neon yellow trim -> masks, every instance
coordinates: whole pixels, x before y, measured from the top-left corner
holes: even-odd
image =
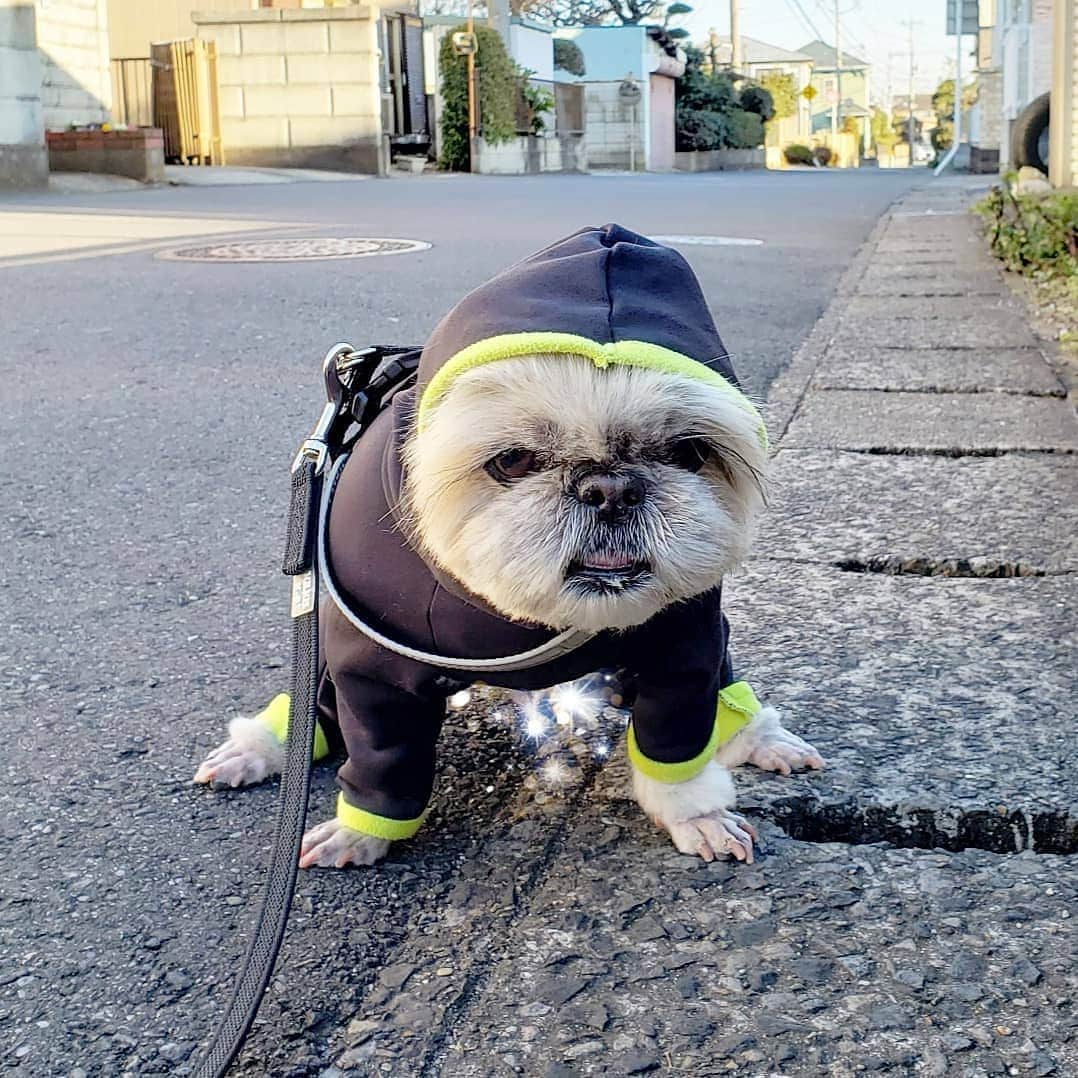
[[[693,379],[723,389],[744,410],[756,420],[761,443],[767,448],[767,432],[758,411],[748,398],[716,371],[689,357],[665,347],[642,341],[624,341],[601,343],[578,335],[558,332],[524,332],[499,335],[476,342],[452,356],[435,374],[424,390],[418,409],[418,428],[422,430],[454,381],[463,373],[498,360],[537,354],[573,355],[588,359],[600,370],[612,365],[639,367]]]
[[[282,744],[287,740],[290,705],[290,696],[285,692],[274,697],[266,707],[256,717],[275,737]],[[329,746],[320,723],[316,723],[312,759],[318,761],[329,755]]]
[[[415,834],[424,821],[426,813],[412,820],[398,820],[377,815],[348,804],[342,791],[338,796],[337,809],[337,818],[345,827],[376,837],[388,840],[399,840],[409,838]]]
[[[761,706],[747,682],[740,681],[720,690],[712,733],[705,748],[690,760],[668,763],[659,762],[646,757],[639,748],[631,723],[627,733],[627,749],[630,762],[636,771],[658,781],[671,784],[687,781],[701,772],[720,746],[731,738],[751,721]]]

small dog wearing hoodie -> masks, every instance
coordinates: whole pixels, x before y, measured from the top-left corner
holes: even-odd
[[[436,747],[448,697],[473,680],[438,656],[486,659],[532,651],[567,633],[577,646],[529,668],[483,674],[484,682],[514,690],[539,690],[606,668],[617,669],[636,689],[626,740],[636,801],[683,853],[752,861],[754,830],[737,812],[729,767],[744,763],[781,772],[824,764],[814,748],[783,727],[774,708],[761,706],[747,682],[734,678],[721,599],[722,578],[745,557],[764,498],[767,440],[763,420],[738,383],[693,271],[679,254],[616,225],[582,230],[513,266],[464,298],[437,326],[422,351],[416,387],[393,400],[365,432],[335,478],[327,526],[325,571],[338,593],[319,613],[323,660],[315,757],[344,750],[336,815],[304,836],[301,866],[371,865],[421,827],[434,784]],[[228,739],[201,764],[193,781],[236,786],[260,782],[281,769],[288,700],[283,696],[257,718],[232,720]],[[404,648],[392,651],[356,627],[348,610]]]

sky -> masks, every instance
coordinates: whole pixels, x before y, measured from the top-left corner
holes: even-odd
[[[931,92],[942,79],[954,75],[956,39],[945,35],[945,0],[838,0],[843,47],[872,64],[871,83],[874,97],[884,100],[889,68],[893,94],[905,94],[908,85],[910,48],[907,21],[914,20],[915,92]],[[794,50],[817,37],[832,45],[834,38],[834,0],[739,0],[741,34],[775,45]],[[678,23],[690,31],[693,43],[703,42],[712,26],[722,34],[729,33],[729,0],[686,0],[695,10]],[[969,55],[975,45],[975,39],[967,36],[963,61],[964,74],[973,63]]]

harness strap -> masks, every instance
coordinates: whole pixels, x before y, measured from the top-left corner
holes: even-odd
[[[325,487],[317,526],[318,556],[325,591],[350,624],[378,645],[405,658],[431,666],[477,673],[501,672],[523,670],[551,662],[575,650],[593,638],[595,634],[583,631],[569,630],[562,632],[536,648],[502,657],[481,659],[445,656],[422,651],[394,641],[362,619],[349,605],[341,594],[333,577],[327,553],[327,528],[330,508],[337,483],[350,454],[344,453],[336,460]]]

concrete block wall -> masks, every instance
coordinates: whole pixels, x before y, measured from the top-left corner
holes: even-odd
[[[0,187],[38,187],[47,183],[48,159],[43,133],[44,125],[40,95],[42,78],[40,57],[36,46],[35,13],[33,3],[0,0]]]
[[[223,148],[230,164],[336,168],[375,173],[385,172],[381,130],[381,100],[377,30],[378,10],[361,6],[318,9],[277,9],[194,15],[198,37],[216,42],[217,47]]]
[[[36,0],[36,33],[42,68],[41,99],[45,129],[59,130],[72,125],[107,123],[110,114],[112,94],[108,40],[106,0]]]
[[[630,135],[634,132],[632,109],[621,100],[618,92],[621,80],[613,82],[585,82],[585,144],[589,167],[593,169],[611,168],[628,169],[630,165]],[[646,86],[642,85],[644,92],[636,110],[635,141],[636,169],[643,171],[646,167],[647,141],[646,117],[648,102]]]

